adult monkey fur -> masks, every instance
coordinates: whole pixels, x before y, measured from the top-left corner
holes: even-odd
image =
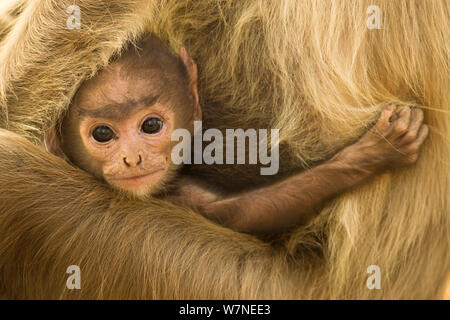
[[[169,43],[177,53],[183,44],[199,66],[200,95],[205,127],[232,128],[280,128],[280,168],[289,172],[324,159],[355,139],[376,119],[384,101],[422,106],[431,132],[414,167],[378,177],[334,200],[313,223],[290,234],[277,246],[214,225],[193,212],[156,200],[149,203],[128,202],[117,197],[88,175],[67,165],[61,160],[2,131],[0,163],[0,287],[3,297],[18,298],[435,298],[440,296],[450,264],[450,174],[449,61],[446,46],[450,10],[448,1],[280,1],[272,2],[250,1],[82,1],[29,1],[1,44],[0,61],[1,126],[21,135],[41,146],[44,133],[55,125],[62,116],[80,83],[90,77],[127,43],[145,31],[151,31]],[[256,168],[244,166],[192,166],[195,172],[234,188],[263,182]],[[72,264],[80,265],[82,272],[82,289],[69,291],[65,288],[66,268]],[[82,30],[66,30],[66,7],[78,3],[82,13]],[[372,4],[381,8],[382,30],[366,29],[366,10]],[[366,267],[377,264],[381,270],[381,290],[368,290]],[[31,167],[40,163],[45,170]]]

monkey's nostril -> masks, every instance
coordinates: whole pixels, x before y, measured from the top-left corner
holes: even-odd
[[[139,160],[134,164],[135,163],[131,163],[135,165],[133,166],[137,166],[141,164],[142,162],[142,158],[140,154],[139,156]],[[127,162],[127,158],[125,157],[124,156],[123,161],[127,167],[131,167],[131,164]]]

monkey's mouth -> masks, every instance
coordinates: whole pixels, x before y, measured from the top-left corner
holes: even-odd
[[[109,178],[107,179],[109,183],[122,187],[126,189],[130,188],[134,188],[143,185],[150,186],[157,183],[160,179],[164,173],[164,169],[163,168],[156,170],[140,175],[120,177]]]

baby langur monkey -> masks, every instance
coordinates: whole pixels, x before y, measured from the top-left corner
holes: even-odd
[[[178,128],[186,128],[193,134],[193,122],[201,119],[197,88],[197,67],[183,48],[179,56],[175,55],[157,38],[150,36],[140,43],[140,50],[132,46],[117,60],[93,78],[84,82],[77,93],[59,131],[49,136],[47,143],[51,151],[103,180],[116,189],[137,197],[161,194],[168,200],[195,208],[210,219],[238,231],[259,234],[268,234],[282,232],[293,226],[308,222],[330,198],[385,170],[415,163],[420,147],[428,134],[428,128],[423,122],[423,112],[416,108],[389,106],[383,110],[377,123],[355,143],[344,148],[331,159],[307,171],[294,175],[274,184],[227,198],[223,198],[204,187],[185,177],[174,178],[179,167],[171,162],[171,151],[176,142],[171,142],[171,133]],[[169,195],[164,195],[165,186],[170,181],[176,186]]]

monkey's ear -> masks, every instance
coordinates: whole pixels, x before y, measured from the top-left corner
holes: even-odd
[[[58,129],[58,126],[54,126],[49,130],[45,133],[45,136],[44,141],[46,150],[50,153],[55,155],[65,160],[69,160],[63,151],[62,146],[61,136]]]
[[[202,116],[201,109],[199,104],[198,89],[198,77],[197,66],[189,55],[183,46],[180,50],[180,56],[186,68],[189,78],[189,86],[194,99],[194,112],[193,116],[194,120],[201,120]]]

